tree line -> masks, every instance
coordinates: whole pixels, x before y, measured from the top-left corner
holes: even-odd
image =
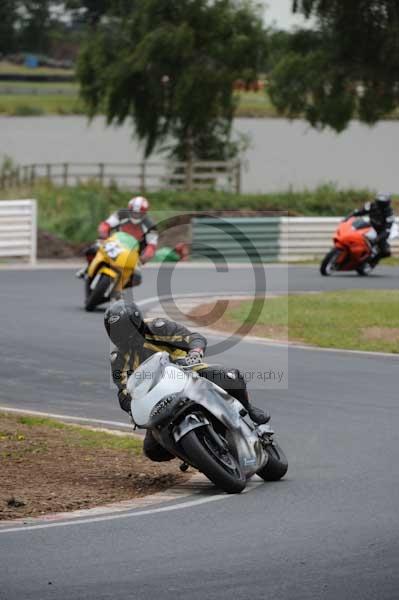
[[[0,52],[15,45],[30,45],[29,49],[44,51],[53,31],[78,32],[80,49],[76,72],[87,113],[91,117],[104,112],[109,123],[120,124],[129,118],[133,121],[136,134],[143,143],[145,156],[162,147],[176,158],[225,159],[235,155],[240,147],[231,137],[232,122],[238,101],[233,89],[235,81],[239,79],[249,84],[264,75],[267,81],[266,90],[278,112],[291,118],[302,116],[314,127],[330,127],[339,132],[345,129],[352,118],[371,124],[390,114],[399,105],[399,1],[392,0],[292,0],[292,10],[308,20],[307,26],[290,32],[277,31],[267,26],[267,11],[264,17],[258,3],[251,0],[68,0],[62,3],[45,0],[3,0],[0,4]]]

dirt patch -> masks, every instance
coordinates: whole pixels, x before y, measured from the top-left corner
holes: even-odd
[[[392,343],[393,342],[399,342],[399,328],[390,328],[373,326],[368,328],[363,328],[361,333],[363,339],[368,340],[384,341]]]
[[[54,234],[39,229],[38,232],[37,246],[38,258],[71,258],[77,256],[79,252],[79,247],[66,242]]]
[[[226,311],[238,307],[242,304],[242,300],[223,300],[225,299],[209,303],[201,304],[190,311],[189,318],[198,325],[233,334],[236,333],[240,335],[251,335],[285,341],[288,341],[288,326],[262,325],[255,325],[251,326],[245,324],[239,332],[240,324],[226,315]]]
[[[37,242],[38,254],[38,258],[43,259],[59,259],[79,257],[84,259],[84,252],[87,247],[90,246],[90,242],[69,243],[50,232],[39,230]],[[191,245],[191,225],[187,224],[178,224],[160,233],[159,248],[166,246],[172,248],[176,245],[176,241],[185,243]]]
[[[24,418],[0,414],[0,520],[37,516],[41,514],[76,510],[134,498],[157,492],[183,481],[187,476],[179,472],[177,460],[167,463],[152,463],[141,455],[141,442],[129,437],[107,440],[116,436],[93,432],[69,425],[52,426],[23,424]],[[119,448],[111,447],[120,444]]]

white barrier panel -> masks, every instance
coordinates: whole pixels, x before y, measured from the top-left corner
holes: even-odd
[[[36,263],[37,247],[37,205],[36,200],[28,199],[30,200],[0,200],[0,258],[5,257],[28,257],[31,264]]]
[[[335,231],[339,223],[342,219],[341,217],[282,217],[280,223],[280,234],[279,241],[280,245],[279,260],[283,261],[292,260],[302,260],[318,258],[326,253],[333,245],[332,239]],[[391,244],[393,255],[399,256],[399,239],[394,239]]]

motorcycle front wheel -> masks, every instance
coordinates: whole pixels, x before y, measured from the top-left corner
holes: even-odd
[[[287,473],[288,467],[288,461],[283,451],[278,444],[273,442],[273,444],[268,445],[266,449],[269,458],[266,465],[256,473],[256,474],[266,481],[275,481],[279,480]]]
[[[112,278],[105,274],[101,274],[100,278],[97,284],[93,290],[90,289],[89,284],[87,284],[86,296],[85,305],[85,310],[89,312],[93,311],[97,305],[103,303],[107,299],[103,296],[113,281]]]
[[[186,434],[180,442],[185,454],[191,463],[218,487],[227,493],[239,493],[244,490],[246,483],[246,479],[237,461],[228,448],[226,448],[220,441],[220,444],[215,441],[216,432],[212,432],[206,427],[201,427],[193,430]]]
[[[336,263],[341,251],[335,248],[327,253],[320,266],[320,273],[324,276],[330,276],[335,269]]]

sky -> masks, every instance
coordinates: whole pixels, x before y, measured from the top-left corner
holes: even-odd
[[[265,20],[265,24],[269,26],[274,20],[277,27],[283,29],[290,29],[297,25],[303,25],[305,21],[303,18],[297,15],[293,15],[291,11],[292,4],[292,0],[260,0],[260,3],[265,6],[265,10],[264,14]]]

